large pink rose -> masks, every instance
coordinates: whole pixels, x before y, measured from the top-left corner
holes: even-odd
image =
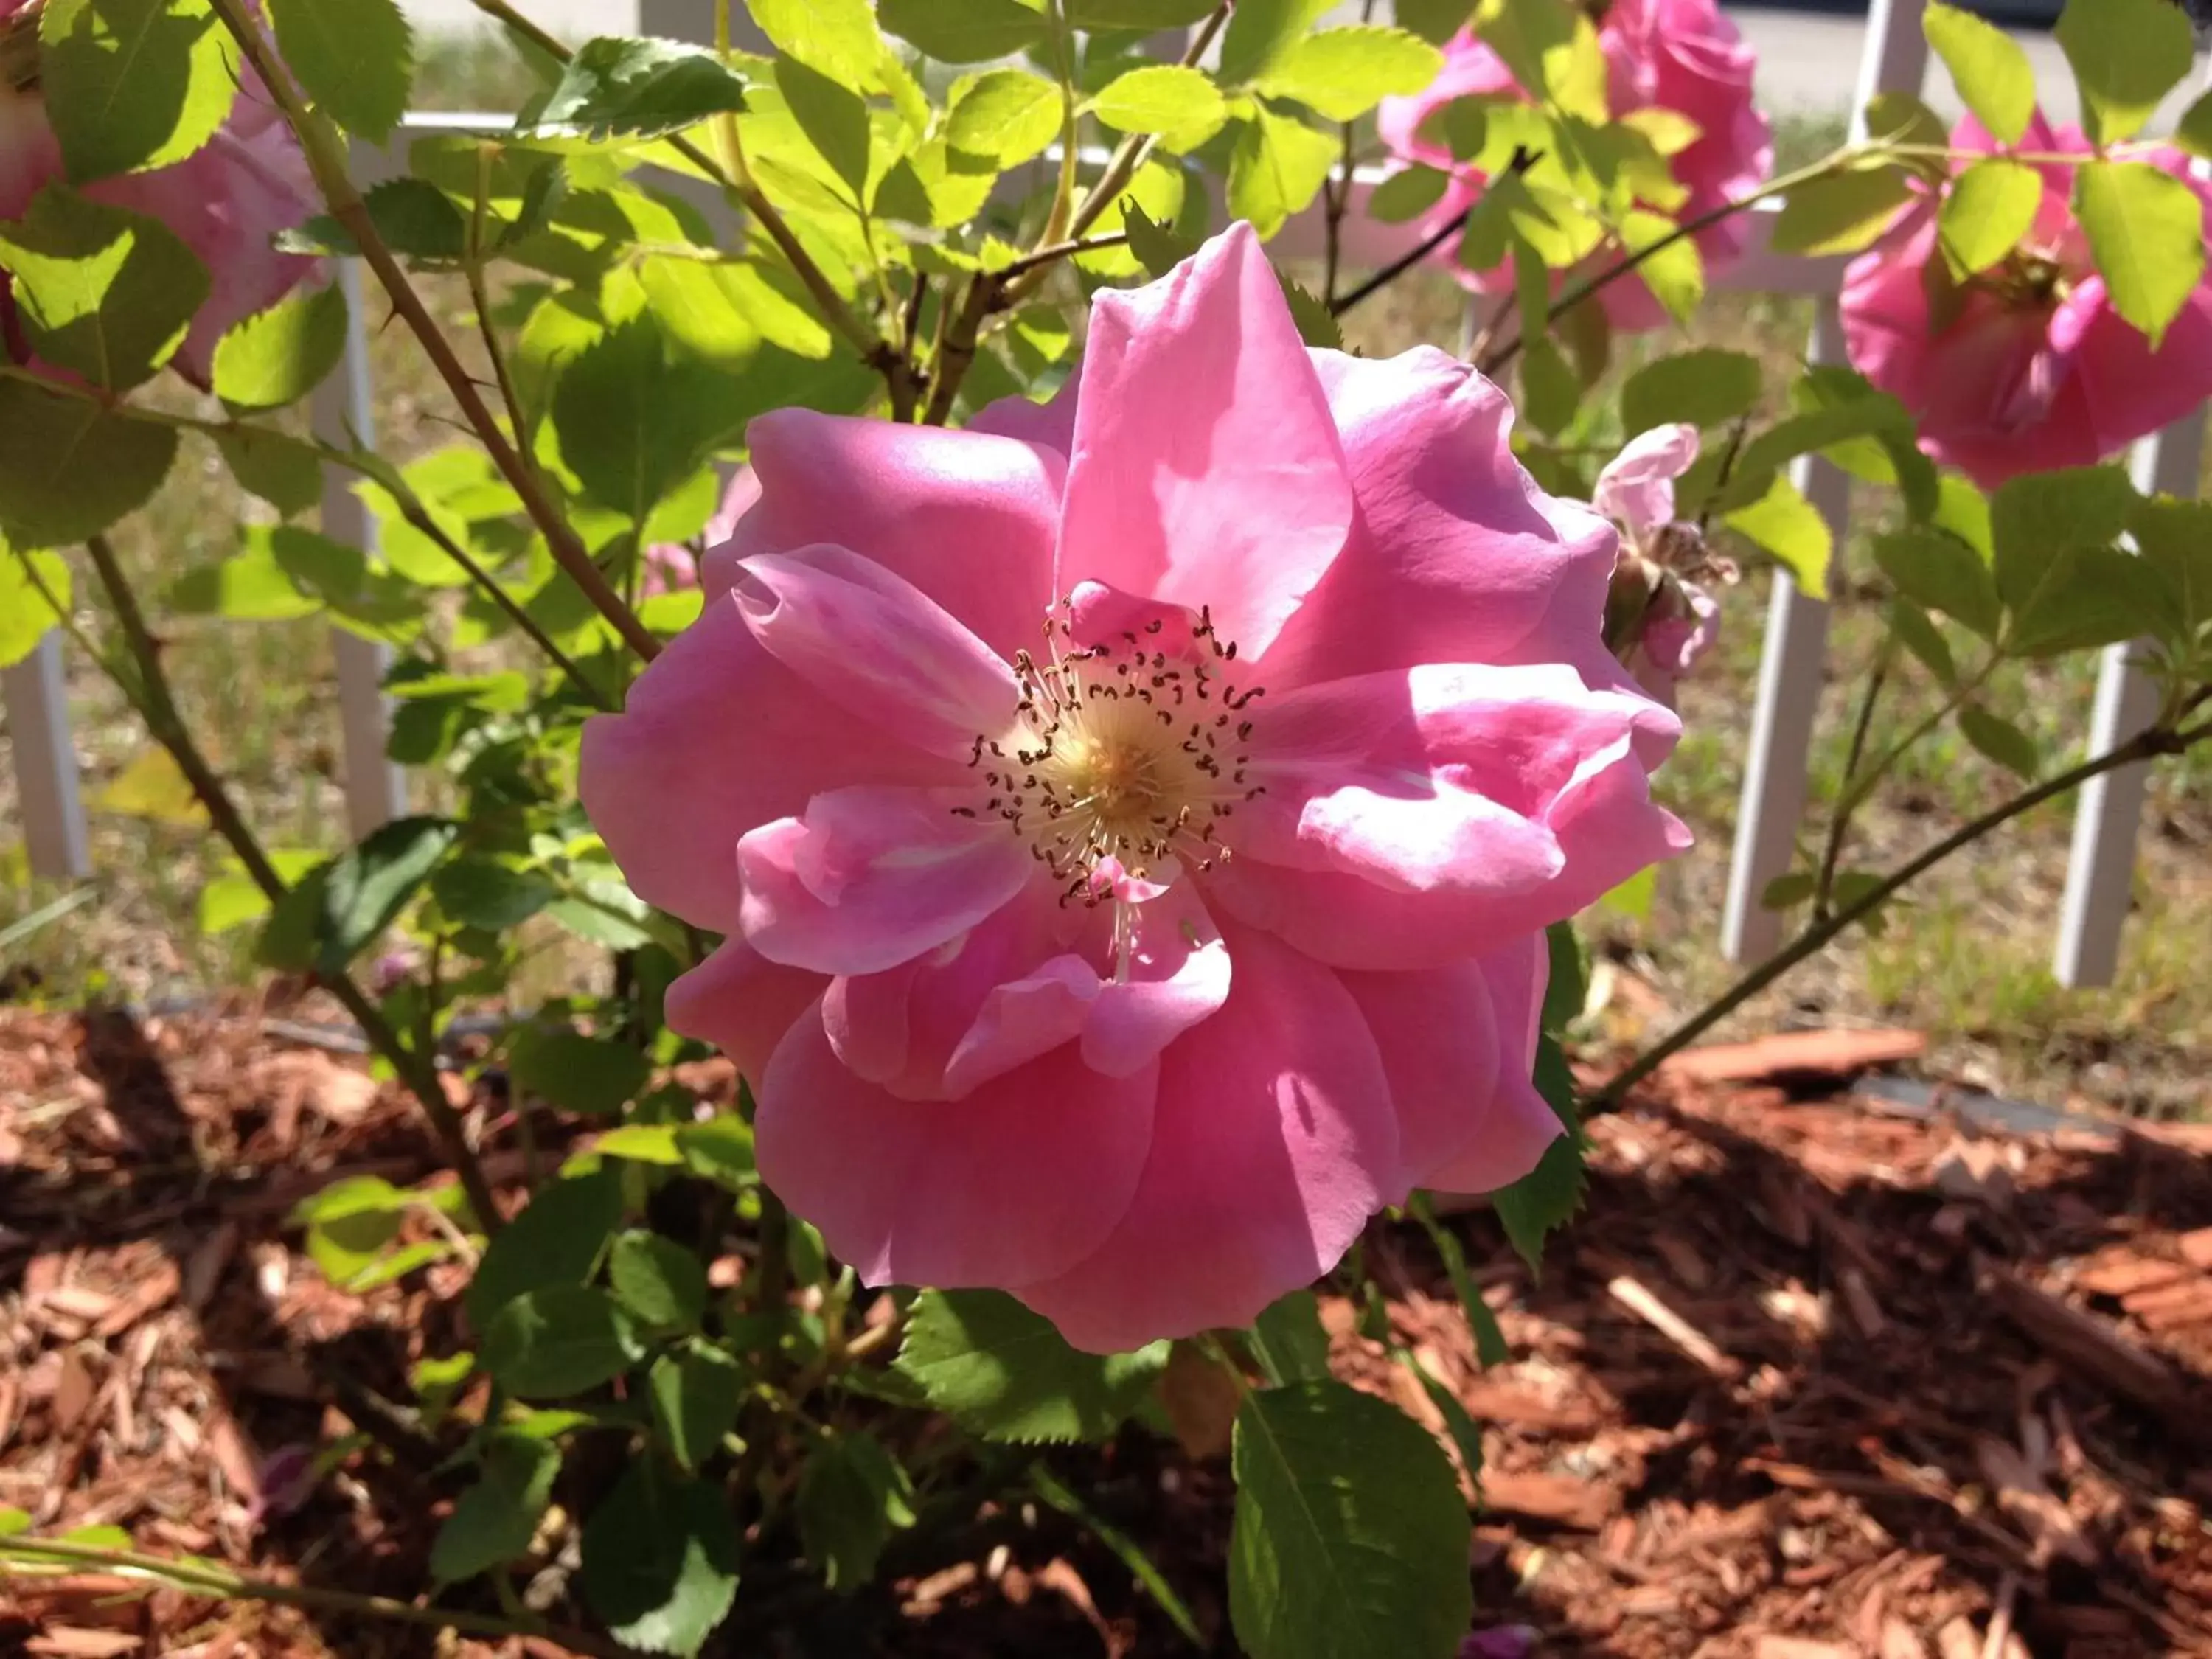
[[[1153,286],[1098,297],[1079,376],[1053,404],[1000,404],[961,433],[787,410],[757,419],[749,433],[756,501],[706,565],[707,611],[584,737],[582,799],[639,894],[729,940],[670,994],[672,1023],[722,1045],[756,1084],[762,1173],[866,1280],[1006,1288],[1093,1351],[1248,1322],[1273,1298],[1330,1269],[1371,1215],[1419,1185],[1485,1192],[1525,1174],[1559,1127],[1529,1081],[1547,956],[1540,930],[1687,842],[1647,785],[1680,729],[1606,654],[1600,627],[1617,538],[1601,519],[1540,493],[1509,452],[1510,407],[1495,386],[1434,349],[1376,362],[1303,347],[1256,237],[1240,224]]]
[[[1700,136],[1670,161],[1671,171],[1688,198],[1671,211],[1681,221],[1708,213],[1757,189],[1771,174],[1773,155],[1771,125],[1752,100],[1755,55],[1713,0],[1615,0],[1603,9],[1597,33],[1608,67],[1607,103],[1614,117],[1653,106],[1676,112],[1697,125]],[[1431,113],[1460,98],[1476,95],[1527,96],[1503,61],[1468,29],[1447,46],[1444,68],[1422,94],[1386,100],[1377,114],[1381,137],[1400,159],[1448,171],[1453,180],[1423,228],[1431,233],[1464,216],[1481,195],[1484,176],[1455,160],[1446,147],[1420,130]],[[1608,285],[1598,296],[1616,331],[1645,331],[1665,324],[1668,315],[1644,283],[1632,276]],[[1723,220],[1695,238],[1709,273],[1723,268],[1741,253],[1748,228],[1740,214]],[[1510,268],[1471,273],[1457,264],[1449,243],[1439,253],[1469,287],[1486,293],[1510,284]]]
[[[281,252],[272,245],[278,233],[298,227],[320,208],[320,199],[299,145],[257,77],[247,71],[227,123],[206,145],[173,167],[98,179],[82,187],[86,198],[156,218],[175,233],[208,270],[211,288],[173,362],[182,373],[203,387],[208,383],[215,347],[224,332],[243,319],[277,302],[318,269],[314,259]],[[64,179],[60,149],[37,93],[0,88],[0,220],[21,217],[41,187]],[[30,354],[14,313],[4,271],[0,271],[0,323],[9,356],[27,362]],[[0,23],[22,1],[0,0]]]
[[[2212,395],[2212,272],[2191,295],[2156,349],[2113,308],[2071,208],[2072,167],[2046,163],[2043,203],[2025,244],[2001,264],[1960,284],[1948,280],[1932,198],[1908,205],[1886,238],[1848,267],[1840,307],[1851,363],[1875,386],[1896,396],[1918,418],[1922,448],[1988,489],[2019,474],[2095,463],[2178,419]],[[2016,148],[2030,152],[2090,155],[2092,147],[2077,127],[2054,130],[2039,113]],[[2138,156],[2189,182],[2202,199],[2212,200],[2179,151],[2160,146]],[[2002,149],[1970,117],[1952,135],[1954,149],[1984,154]],[[1931,281],[1946,292],[1941,302],[1931,297]]]

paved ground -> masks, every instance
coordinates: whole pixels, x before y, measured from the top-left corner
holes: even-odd
[[[1778,8],[1732,5],[1728,8],[1759,53],[1762,100],[1776,111],[1844,113],[1850,105],[1864,31],[1864,17],[1808,12]],[[571,35],[627,32],[636,27],[641,0],[525,0],[532,15],[557,32]],[[2054,40],[2044,31],[2022,31],[2016,33],[2028,52],[2051,115],[2064,121],[2077,118],[2071,79]],[[409,11],[428,28],[466,27],[477,16],[469,0],[405,0]],[[1958,110],[1940,67],[1929,76],[1929,100],[1948,116]],[[2160,126],[2168,126],[2188,100],[2178,94],[2162,113]],[[647,0],[681,9],[686,0]],[[704,5],[690,0],[690,9],[708,15]],[[1340,9],[1356,17],[1358,7],[1348,4]]]

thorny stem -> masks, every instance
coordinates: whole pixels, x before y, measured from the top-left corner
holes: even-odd
[[[1331,315],[1340,317],[1429,258],[1466,228],[1466,216],[1456,216],[1425,237],[1412,249],[1395,258],[1328,305]]]
[[[1325,239],[1324,276],[1321,297],[1324,307],[1333,311],[1340,270],[1342,226],[1348,211],[1356,174],[1355,132],[1353,122],[1340,123],[1340,158],[1334,184],[1324,183]],[[1361,23],[1372,22],[1375,0],[1362,0]]]
[[[379,1619],[493,1638],[534,1634],[592,1659],[633,1659],[635,1651],[580,1632],[550,1626],[541,1621],[423,1606],[385,1597],[248,1578],[204,1562],[179,1560],[57,1540],[18,1537],[0,1540],[0,1561],[84,1568],[147,1581],[190,1595],[213,1599],[244,1599]]]
[[[752,178],[738,137],[734,116],[718,125],[718,138],[730,152],[726,167],[680,134],[670,138],[671,146],[761,223],[815,301],[828,324],[890,384],[892,374],[908,368],[897,352],[853,311]],[[507,0],[471,0],[478,11],[515,31],[559,64],[567,64],[574,56],[573,49],[521,14]],[[718,32],[726,45],[727,12],[717,0]],[[891,385],[895,399],[900,388]]]
[[[571,679],[594,706],[604,711],[612,712],[615,705],[604,690],[559,647],[529,613],[472,556],[453,540],[415,499],[395,496],[404,520],[437,545],[470,577],[471,580],[545,655],[553,666]]]
[[[1568,312],[1633,272],[1649,260],[1682,240],[1689,239],[1764,200],[1785,194],[1820,179],[1869,153],[1887,149],[1887,146],[1844,149],[1770,181],[1758,189],[1677,225],[1674,229],[1569,289],[1551,304],[1542,322],[1546,330]],[[1476,366],[1487,374],[1492,374],[1518,354],[1525,337],[1516,337]]]
[[[1893,665],[1895,649],[1895,635],[1887,635],[1875,655],[1856,714],[1842,775],[1843,795],[1832,817],[1816,879],[1811,914],[1816,922],[1826,918],[1831,908],[1835,882],[1855,804],[1849,796],[1863,758],[1875,708]]]
[[[1759,965],[1659,1043],[1641,1054],[1589,1099],[1585,1111],[1598,1112],[1617,1108],[1630,1091],[1741,1006],[1874,911],[1919,876],[2017,817],[2098,776],[2128,765],[2182,752],[2212,736],[2212,720],[2185,729],[2164,723],[2029,790],[1977,818],[1936,844],[1824,920],[1815,921],[1780,952]]]
[[[1132,135],[1126,137],[1110,157],[1107,167],[1066,228],[1068,237],[1080,237],[1108,210],[1158,142],[1155,135]],[[1222,0],[1194,33],[1179,64],[1183,67],[1195,66],[1230,19],[1231,0]]]
[[[125,674],[101,659],[157,743],[169,753],[209,816],[210,823],[274,908],[290,892],[197,743],[177,706],[161,662],[160,651],[110,543],[97,534],[86,543],[94,567],[117,620],[136,672]],[[385,1059],[418,1100],[486,1233],[496,1232],[501,1221],[493,1194],[427,1052],[406,1045],[374,1004],[343,969],[317,976],[355,1018],[372,1048]]]
[[[382,236],[349,174],[345,149],[325,117],[311,112],[240,0],[211,0],[214,8],[295,132],[332,216],[344,227],[385,289],[396,313],[405,321],[468,422],[547,542],[552,556],[626,643],[647,661],[659,655],[660,643],[610,585],[517,447],[511,442]]]

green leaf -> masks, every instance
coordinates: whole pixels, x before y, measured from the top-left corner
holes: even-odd
[[[388,823],[331,862],[324,883],[316,966],[327,975],[337,975],[383,933],[425,884],[459,836],[459,826],[449,819],[414,816]]]
[[[2189,74],[2194,54],[2193,32],[2188,13],[2164,0],[2068,0],[2053,33],[2076,76],[2087,137],[2100,146],[2124,140],[2142,128],[2165,96]]]
[[[719,1350],[696,1346],[678,1355],[665,1355],[656,1362],[648,1376],[648,1389],[657,1424],[672,1454],[685,1469],[696,1471],[714,1455],[735,1425],[746,1387],[745,1373],[737,1362]]]
[[[848,87],[790,58],[778,61],[775,70],[777,88],[792,116],[812,147],[851,192],[850,199],[856,204],[866,201],[872,137],[869,112],[862,97]]]
[[[646,1328],[661,1330],[696,1330],[704,1316],[708,1291],[705,1269],[695,1255],[665,1236],[645,1230],[630,1230],[616,1237],[609,1258],[609,1280],[617,1300]]]
[[[1073,1349],[1049,1322],[1004,1293],[987,1291],[924,1291],[909,1311],[908,1330],[896,1366],[921,1387],[931,1405],[988,1440],[1020,1442],[1104,1440],[1132,1413],[1166,1364],[1170,1345],[1160,1341],[1131,1354],[1102,1357]]]
[[[1241,88],[1264,74],[1331,9],[1332,0],[1239,0],[1232,9],[1219,55],[1218,74],[1223,86]]]
[[[2008,608],[2021,611],[2034,603],[2059,553],[2084,546],[2110,547],[2124,531],[2138,496],[2124,472],[2110,465],[2029,473],[2008,480],[1996,491],[1990,509],[1996,583]]]
[[[481,1357],[483,1366],[504,1389],[526,1400],[566,1398],[594,1389],[619,1376],[643,1353],[625,1312],[605,1291],[586,1285],[555,1285],[527,1292],[503,1307],[484,1333]]]
[[[2091,161],[2075,169],[2075,207],[2115,308],[2157,349],[2166,329],[2196,288],[2204,270],[2204,208],[2191,185],[2149,163]]]
[[[740,1542],[727,1493],[718,1486],[672,1474],[657,1458],[637,1458],[583,1527],[581,1582],[585,1600],[620,1643],[647,1652],[696,1656],[728,1613],[737,1592]]]
[[[2033,228],[2043,198],[2044,179],[2037,167],[2008,159],[1994,156],[1976,161],[1957,178],[1942,199],[1939,222],[1943,246],[1960,274],[1978,273],[2008,257]]]
[[[1929,44],[1942,59],[1962,101],[1999,143],[2012,145],[2022,137],[2037,101],[2033,71],[2025,51],[2003,31],[1970,12],[1936,0],[1930,0],[1923,16],[1923,29]]]
[[[1556,1036],[1583,1015],[1589,1000],[1589,973],[1588,955],[1571,922],[1565,921],[1552,924],[1546,931],[1548,975],[1539,1019],[1539,1030]]]
[[[1314,1293],[1301,1289],[1283,1297],[1263,1311],[1249,1330],[1247,1341],[1272,1386],[1325,1380],[1329,1376],[1328,1340]]]
[[[215,615],[235,621],[279,621],[313,614],[324,607],[319,596],[304,590],[275,556],[268,537],[248,532],[242,551],[231,557],[186,571],[168,588],[166,602],[181,615]]]
[[[965,78],[957,85],[949,106],[945,134],[953,149],[987,159],[999,168],[1012,167],[1042,153],[1059,134],[1063,115],[1060,89],[1046,80],[1020,70],[998,69]]]
[[[184,241],[156,219],[89,200],[58,182],[40,190],[21,220],[0,222],[0,264],[13,277],[13,293],[29,343],[37,356],[111,391],[126,390],[149,379],[183,342],[193,315],[210,291],[207,270]]]
[[[589,1036],[571,1029],[532,1026],[517,1036],[509,1056],[514,1084],[561,1109],[594,1117],[611,1115],[642,1091],[651,1075],[651,1060],[636,1048],[611,1039]]]
[[[1906,173],[1893,167],[1876,167],[1828,176],[1790,192],[1773,224],[1770,245],[1776,252],[1810,255],[1857,252],[1876,240],[1913,196]]]
[[[1770,911],[1783,912],[1808,902],[1818,891],[1818,880],[1813,872],[1802,871],[1794,871],[1775,878],[1767,883],[1760,896],[1761,908]]]
[[[642,526],[659,501],[693,476],[705,454],[732,427],[727,379],[701,363],[665,362],[662,331],[649,317],[640,317],[611,331],[570,362],[556,388],[551,412],[562,457],[580,479],[588,497]]]
[[[913,1490],[906,1471],[871,1433],[857,1431],[820,1441],[808,1455],[800,1474],[796,1505],[803,1548],[831,1589],[848,1592],[872,1580],[882,1550],[894,1531],[914,1525]]]
[[[1586,1184],[1583,1154],[1577,1133],[1570,1130],[1549,1145],[1532,1172],[1492,1195],[1492,1206],[1515,1249],[1534,1270],[1540,1267],[1544,1240],[1580,1210]]]
[[[1486,1368],[1507,1363],[1511,1357],[1494,1316],[1467,1269],[1464,1249],[1459,1238],[1437,1219],[1426,1194],[1414,1193],[1408,1207],[1429,1236],[1444,1265],[1449,1279],[1466,1314],[1475,1337],[1479,1363]]]
[[[239,485],[290,517],[309,510],[320,501],[323,484],[322,458],[313,447],[278,432],[246,426],[233,426],[217,429],[213,437]]]
[[[1473,0],[1396,0],[1393,12],[1397,23],[1431,43],[1443,46],[1468,24],[1474,9]]]
[[[1638,255],[1656,248],[1637,266],[1637,275],[1678,323],[1686,323],[1696,313],[1705,294],[1703,263],[1695,239],[1687,236],[1669,241],[1679,227],[1665,215],[1638,210],[1629,210],[1621,222],[1621,241],[1629,252]]]
[[[515,867],[488,855],[468,855],[450,861],[434,872],[431,881],[432,895],[447,918],[464,926],[498,933],[520,925],[559,896],[559,888],[537,870]]]
[[[629,1123],[606,1133],[593,1142],[592,1150],[601,1158],[615,1158],[669,1167],[678,1167],[686,1164],[683,1137],[687,1130],[696,1126],[672,1123]],[[683,1097],[687,1104],[690,1097]]]
[[[615,1170],[598,1170],[556,1181],[538,1188],[526,1208],[490,1240],[464,1297],[464,1308],[473,1328],[481,1334],[508,1304],[532,1291],[560,1285],[581,1285],[589,1280],[623,1214],[622,1182]]]
[[[1103,124],[1119,131],[1162,135],[1172,149],[1193,149],[1218,131],[1227,118],[1228,103],[1212,81],[1198,69],[1178,65],[1156,64],[1133,69],[1111,81],[1091,102],[1091,112]]]
[[[1955,661],[1946,638],[1924,611],[1902,595],[1892,599],[1887,617],[1891,632],[1929,672],[1946,690],[1956,689],[1959,680]]]
[[[59,141],[69,178],[80,183],[129,172],[166,167],[184,160],[210,139],[232,109],[237,86],[231,40],[205,0],[50,0],[39,19],[41,103]]]
[[[1230,1611],[1237,1641],[1254,1659],[1449,1659],[1464,1637],[1473,1613],[1467,1561],[1471,1524],[1451,1463],[1427,1433],[1390,1404],[1338,1382],[1318,1382],[1248,1394],[1237,1415],[1231,1463],[1237,1489],[1230,1556]]]
[[[1299,101],[1334,121],[1351,121],[1370,112],[1385,97],[1419,93],[1435,79],[1443,63],[1438,49],[1405,29],[1375,24],[1352,24],[1304,35],[1274,59],[1255,83],[1261,94]]]
[[[234,410],[262,410],[289,405],[309,394],[343,359],[347,339],[348,312],[343,289],[335,282],[317,289],[295,293],[274,307],[246,319],[223,334],[213,359],[213,390]]]
[[[1827,571],[1833,550],[1833,536],[1826,520],[1787,477],[1775,474],[1765,493],[1757,501],[1726,514],[1724,522],[1769,553],[1791,572],[1800,587],[1811,597],[1825,600],[1827,595]]]
[[[2130,510],[2129,527],[2145,567],[2161,579],[2172,599],[2172,614],[2164,630],[2188,641],[2212,620],[2212,503],[2194,500],[2181,501],[2161,497],[2136,502]]]
[[[1450,176],[1439,169],[1414,163],[1394,173],[1375,186],[1367,201],[1368,216],[1384,223],[1401,223],[1415,219],[1439,203],[1450,183]]]
[[[18,552],[0,538],[0,668],[10,667],[27,658],[49,630],[58,626],[70,603],[70,572],[59,554],[49,551]],[[59,613],[47,602],[47,592],[64,608]]]
[[[878,0],[878,14],[883,27],[912,43],[927,56],[941,62],[956,64],[984,62],[1015,54],[1044,40],[1049,29],[1041,13],[1014,0]]]
[[[177,434],[169,427],[134,419],[82,399],[11,380],[0,382],[0,527],[18,548],[33,549],[83,541],[145,503],[165,478],[177,451]]]
[[[715,115],[745,110],[745,78],[709,49],[666,40],[601,37],[589,40],[575,52],[536,118],[537,127],[575,127],[592,138],[659,137],[681,131]]]
[[[1899,92],[1884,92],[1869,100],[1865,110],[1865,125],[1869,138],[1897,143],[1948,147],[1948,125],[1917,96]]]
[[[2008,652],[2036,658],[2123,641],[2146,629],[2158,611],[2160,586],[2155,574],[2114,546],[2139,501],[2124,473],[2110,466],[2024,475],[2001,486],[1991,504],[1996,583],[2009,615],[2003,641]]]
[[[1624,385],[1621,395],[1621,428],[1630,438],[1669,422],[1684,422],[1702,428],[1721,426],[1752,410],[1761,392],[1761,372],[1757,359],[1740,352],[1707,347],[1657,359],[1638,369]]]
[[[1338,158],[1338,142],[1297,120],[1276,114],[1264,106],[1257,106],[1251,120],[1240,125],[1231,156],[1229,204],[1232,216],[1249,221],[1263,240],[1272,237],[1292,215],[1304,210],[1316,198]]]
[[[2002,621],[2002,605],[1990,568],[1973,550],[1945,531],[1927,526],[1909,528],[1877,537],[1873,548],[1876,564],[1904,598],[1952,618],[1988,640],[1995,641]]]
[[[1958,708],[1957,719],[1962,734],[1975,750],[2024,780],[2033,780],[2040,768],[2040,758],[2034,740],[2015,726],[1971,702]]]
[[[1214,8],[1214,0],[1062,0],[1063,15],[1071,27],[1089,30],[1113,30],[1124,29],[1155,31],[1182,27],[1201,21]]]
[[[477,1483],[461,1494],[433,1542],[429,1565],[433,1578],[440,1583],[455,1583],[526,1555],[547,1507],[562,1460],[559,1448],[545,1439],[497,1433],[489,1440]]]
[[[1524,342],[1520,368],[1522,388],[1521,411],[1534,429],[1549,437],[1557,437],[1575,417],[1583,389],[1580,380],[1557,346],[1548,338],[1539,335]]]
[[[2173,142],[2186,152],[2201,159],[2212,159],[2212,93],[2207,93],[2193,101],[2179,118],[2172,136]]]
[[[266,0],[279,50],[287,65],[320,109],[349,132],[380,144],[397,128],[407,107],[413,69],[413,34],[396,0],[347,0],[340,6],[325,0]]]
[[[362,202],[379,238],[393,252],[411,258],[434,263],[459,262],[466,253],[469,225],[452,198],[428,180],[410,176],[385,180],[368,188]],[[281,250],[319,257],[358,255],[361,251],[351,233],[331,216],[319,214],[295,230],[280,233],[276,241]],[[532,175],[532,180],[559,176],[561,168],[551,163]]]
[[[1534,98],[1583,121],[1602,126],[1608,119],[1606,61],[1593,22],[1577,8],[1547,0],[1484,0],[1475,8],[1474,32],[1508,65],[1519,84]]]

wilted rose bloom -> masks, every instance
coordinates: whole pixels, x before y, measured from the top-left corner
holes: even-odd
[[[1683,422],[1649,429],[1631,441],[1601,472],[1593,493],[1593,507],[1623,531],[1623,545],[1608,605],[1607,636],[1609,644],[1648,694],[1672,708],[1678,680],[1690,673],[1717,637],[1719,607],[1708,591],[1688,578],[1710,572],[1734,580],[1734,568],[1710,556],[1696,527],[1674,522],[1675,482],[1698,459],[1698,430]]]
[[[2042,205],[2023,245],[1999,264],[1961,282],[1954,277],[1940,247],[1934,199],[1911,204],[1882,240],[1850,265],[1840,309],[1851,363],[1875,386],[1896,396],[1918,419],[1922,448],[1987,489],[2020,474],[2095,463],[2173,422],[2212,396],[2212,271],[2197,284],[2156,349],[2114,308],[2071,207],[2072,167],[2044,163]],[[2077,127],[2054,128],[2039,113],[2014,149],[2033,153],[2092,154],[2092,148]],[[2136,156],[2187,181],[2203,200],[2212,198],[2179,150],[2158,146]],[[1953,132],[1953,149],[1978,155],[2004,150],[1971,116]]]
[[[1674,111],[1696,125],[1699,136],[1668,163],[1687,198],[1670,210],[1678,220],[1688,220],[1752,192],[1769,178],[1773,157],[1771,125],[1752,100],[1755,55],[1713,0],[1615,0],[1591,6],[1608,70],[1607,101],[1614,118],[1648,107]],[[1397,157],[1446,171],[1453,180],[1423,227],[1431,233],[1465,216],[1482,194],[1484,176],[1454,158],[1439,137],[1420,131],[1431,114],[1463,96],[1526,95],[1504,63],[1468,29],[1448,44],[1444,68],[1429,88],[1414,95],[1385,100],[1378,112],[1379,133]],[[1615,330],[1637,331],[1662,326],[1668,315],[1646,285],[1632,276],[1607,286],[1597,297]],[[1740,256],[1748,231],[1743,216],[1735,214],[1694,238],[1709,274]],[[1510,267],[1474,274],[1456,264],[1454,243],[1439,251],[1462,280],[1481,292],[1510,284]]]
[[[277,252],[273,239],[319,211],[320,199],[300,147],[256,76],[247,70],[228,121],[205,146],[170,167],[97,179],[79,187],[90,200],[152,216],[174,232],[208,270],[211,287],[173,362],[190,379],[205,386],[217,341],[234,324],[277,302],[318,268],[315,259]],[[0,87],[0,219],[20,218],[45,185],[65,181],[60,149],[38,91]],[[0,325],[9,357],[24,363],[32,356],[0,272]],[[0,25],[27,7],[29,0],[0,0]]]
[[[1431,349],[1380,362],[1303,347],[1256,237],[1240,224],[1153,286],[1098,297],[1079,376],[1051,406],[1002,403],[961,432],[779,410],[750,428],[754,505],[706,564],[707,611],[636,682],[627,710],[586,730],[581,797],[639,895],[730,939],[670,993],[671,1023],[721,1045],[755,1082],[762,1174],[867,1281],[1004,1287],[1096,1352],[1245,1322],[1333,1266],[1372,1214],[1418,1186],[1489,1191],[1525,1174],[1559,1129],[1529,1080],[1547,955],[1540,930],[1687,842],[1647,788],[1679,723],[1632,688],[1600,636],[1616,536],[1586,509],[1543,495],[1510,456],[1504,396],[1460,362]]]

